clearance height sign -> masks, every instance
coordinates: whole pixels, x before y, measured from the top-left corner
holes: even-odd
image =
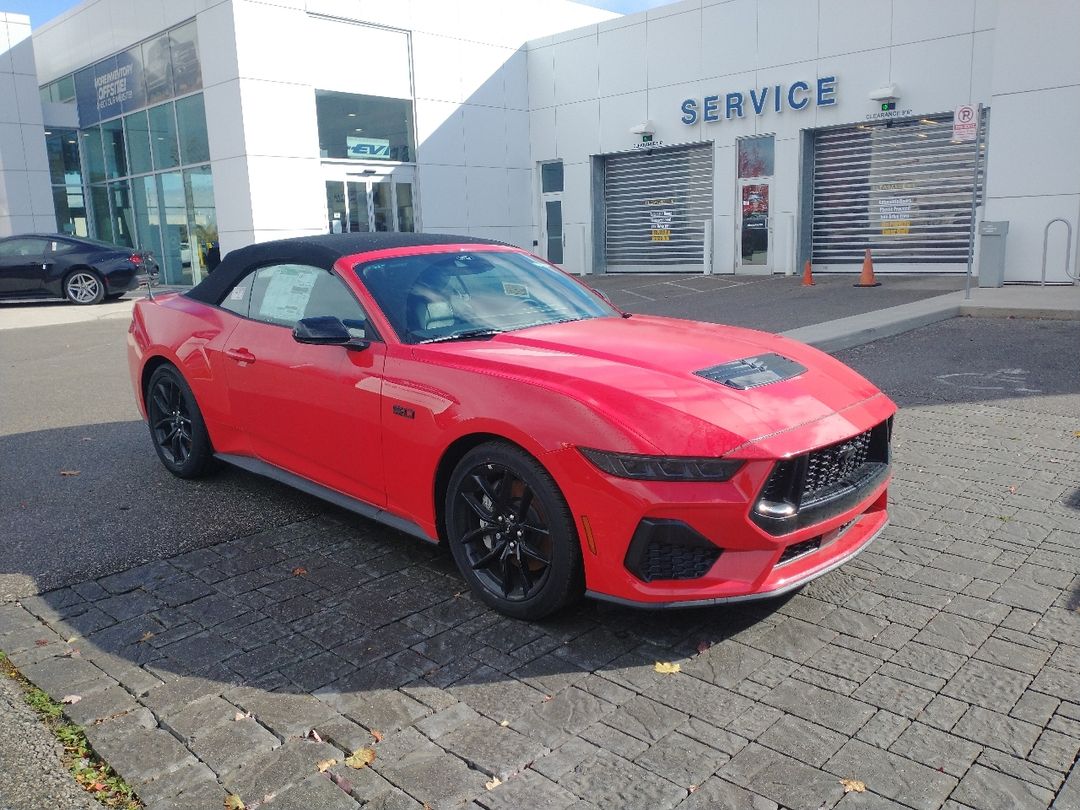
[[[683,100],[680,107],[682,113],[681,122],[687,125],[695,125],[699,120],[710,123],[753,115],[758,116],[768,112],[779,113],[785,110],[799,111],[813,104],[819,107],[826,107],[836,104],[836,76],[826,76],[809,83],[801,80],[786,84],[766,86]]]

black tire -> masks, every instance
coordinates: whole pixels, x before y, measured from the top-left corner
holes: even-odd
[[[202,477],[211,472],[215,464],[212,445],[200,410],[189,386],[174,366],[162,365],[153,372],[146,389],[146,404],[150,434],[159,459],[169,472],[181,478],[190,479]]]
[[[89,305],[101,303],[105,299],[106,289],[105,283],[99,274],[88,268],[75,268],[65,276],[62,289],[65,298],[70,302],[77,305]]]
[[[445,501],[445,529],[451,552],[466,581],[486,604],[505,615],[524,620],[540,620],[579,599],[584,590],[583,562],[575,522],[566,502],[552,477],[535,459],[517,447],[503,442],[487,442],[469,451],[458,464],[449,481]]]

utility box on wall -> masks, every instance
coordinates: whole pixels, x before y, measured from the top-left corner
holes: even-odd
[[[980,257],[978,271],[979,287],[989,288],[1002,286],[1004,278],[1006,240],[1009,228],[1009,221],[984,221],[979,224],[980,248]]]

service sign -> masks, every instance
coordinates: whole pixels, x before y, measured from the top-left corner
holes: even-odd
[[[953,140],[959,142],[976,140],[978,127],[977,112],[976,107],[972,105],[962,105],[955,108],[953,120]]]

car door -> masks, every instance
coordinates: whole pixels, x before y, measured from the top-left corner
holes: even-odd
[[[45,274],[44,257],[47,240],[35,237],[16,237],[0,241],[0,294],[14,297],[42,293]]]
[[[233,292],[225,297],[249,298],[247,317],[241,320],[223,345],[231,412],[249,439],[252,453],[268,463],[380,507],[385,501],[381,444],[380,407],[385,346],[372,332],[363,309],[342,281],[331,270],[294,264],[275,264],[258,268],[250,278],[250,292]],[[370,343],[362,349],[304,344],[294,341],[291,331],[299,318],[330,315],[341,318],[355,335]]]

